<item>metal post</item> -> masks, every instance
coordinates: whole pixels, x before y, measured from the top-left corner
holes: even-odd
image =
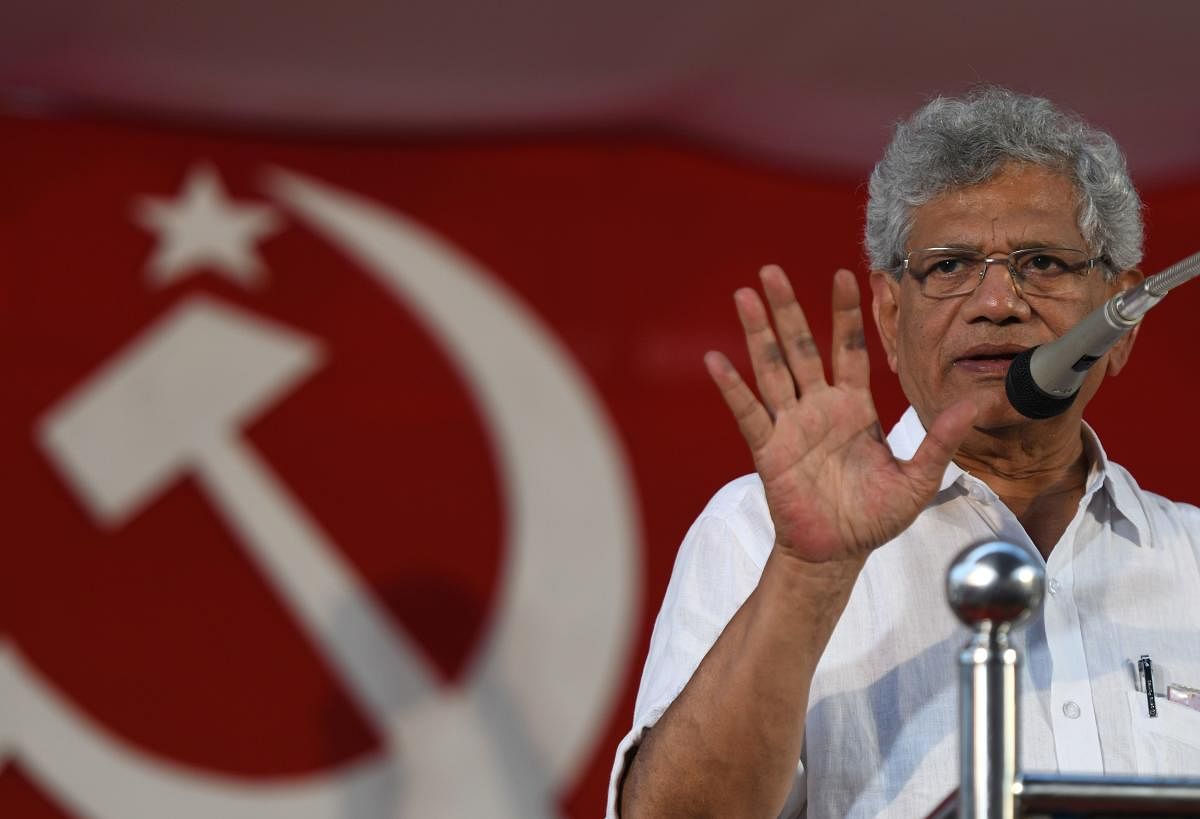
[[[1017,654],[1008,644],[1007,635],[986,626],[980,628],[960,655],[959,664],[960,685],[961,767],[960,817],[1013,819],[1012,784],[1015,780],[1017,732],[1015,715]]]
[[[954,560],[947,575],[948,603],[957,616],[974,631],[960,655],[960,789],[958,815],[960,819],[1014,819],[1014,785],[1017,775],[1018,732],[1017,721],[1017,673],[1020,659],[1008,640],[1011,628],[1025,622],[1041,605],[1044,586],[1044,569],[1027,550],[998,540],[969,547]]]

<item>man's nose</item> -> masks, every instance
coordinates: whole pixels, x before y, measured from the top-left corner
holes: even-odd
[[[968,320],[981,318],[997,323],[1012,319],[1023,320],[1027,319],[1031,313],[1030,307],[1023,297],[1016,280],[1004,261],[994,261],[987,264],[983,279],[975,290],[969,296],[963,308],[968,311]]]

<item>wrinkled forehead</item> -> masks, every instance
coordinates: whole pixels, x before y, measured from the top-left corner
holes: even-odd
[[[914,208],[910,218],[906,250],[939,246],[962,246],[988,251],[1003,251],[1032,246],[1083,247],[1084,239],[1079,224],[1080,195],[1074,180],[1062,171],[1035,165],[1013,163],[1002,167],[996,174],[983,182],[946,189],[927,202]]]

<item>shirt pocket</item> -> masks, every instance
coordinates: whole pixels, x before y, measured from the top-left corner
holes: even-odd
[[[1148,714],[1147,700],[1144,693],[1130,690],[1128,697],[1132,726],[1132,734],[1138,773],[1142,775],[1167,776],[1200,776],[1200,712],[1164,698],[1156,697],[1157,717],[1152,719]]]

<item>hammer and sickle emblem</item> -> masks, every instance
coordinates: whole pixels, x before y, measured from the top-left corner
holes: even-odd
[[[10,640],[0,640],[0,761],[16,756],[42,787],[80,815],[105,819],[245,817],[446,816],[552,817],[558,791],[576,774],[603,723],[627,658],[640,582],[638,521],[620,446],[587,382],[542,323],[474,263],[424,228],[380,206],[300,175],[277,169],[268,175],[266,189],[282,206],[355,258],[391,295],[412,305],[461,368],[480,408],[500,465],[509,555],[482,650],[461,684],[444,690],[411,639],[393,625],[331,541],[239,432],[322,363],[321,345],[303,334],[208,297],[191,296],[142,333],[43,416],[36,430],[44,451],[100,526],[119,527],[184,476],[192,477],[244,546],[384,740],[383,753],[300,779],[254,781],[188,769],[134,747],[91,720],[25,661]]]

